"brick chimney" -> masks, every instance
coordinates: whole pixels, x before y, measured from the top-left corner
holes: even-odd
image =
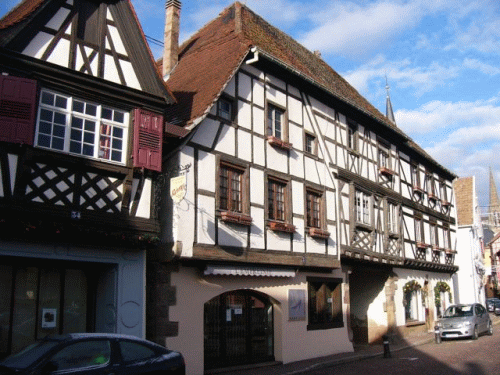
[[[165,5],[166,11],[165,21],[164,40],[163,65],[162,73],[164,77],[171,73],[178,61],[179,43],[180,19],[181,2],[178,0],[167,0]]]

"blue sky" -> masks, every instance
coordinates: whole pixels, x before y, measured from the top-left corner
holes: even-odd
[[[475,175],[480,205],[487,206],[489,189],[488,181],[491,166],[499,189],[500,169],[500,0],[343,0],[247,0],[242,2],[269,22],[292,36],[310,50],[319,50],[327,63],[345,78],[363,95],[383,113],[385,113],[385,77],[387,76],[397,125],[418,143],[441,164],[461,177]],[[216,16],[233,1],[229,0],[181,0],[181,42]],[[165,0],[132,0],[146,35],[158,40],[163,38]],[[0,4],[1,17],[20,0],[3,0]],[[151,43],[155,57],[161,56],[161,48]]]

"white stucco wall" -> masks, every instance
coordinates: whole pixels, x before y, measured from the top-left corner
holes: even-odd
[[[288,289],[305,289],[307,297],[307,285],[306,278],[308,274],[298,273],[295,278],[252,277],[234,276],[203,276],[199,269],[182,267],[178,273],[173,273],[171,277],[172,285],[177,288],[176,306],[169,307],[170,321],[179,323],[179,336],[167,339],[167,347],[182,352],[186,360],[187,375],[203,375],[204,342],[203,321],[204,304],[211,299],[225,292],[241,289],[250,289],[264,293],[273,301],[274,315],[274,349],[275,359],[286,363],[343,352],[352,352],[353,348],[347,336],[347,322],[344,310],[344,328],[307,331],[307,320],[297,321],[289,321],[288,316]],[[339,270],[331,274],[310,274],[319,277],[343,277]]]

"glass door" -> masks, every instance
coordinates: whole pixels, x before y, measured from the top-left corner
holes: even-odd
[[[16,352],[35,341],[48,335],[76,332],[88,332],[92,321],[89,311],[93,311],[93,306],[89,306],[89,301],[94,300],[90,296],[95,295],[95,291],[91,293],[95,288],[89,287],[87,274],[85,268],[70,267],[62,262],[51,267],[39,260],[21,260],[16,259],[8,263],[0,264],[0,358]]]

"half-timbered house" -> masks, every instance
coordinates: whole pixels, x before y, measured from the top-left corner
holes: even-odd
[[[170,132],[176,137],[175,127],[164,125],[164,110],[175,101],[157,70],[131,3],[126,0],[23,0],[0,20],[0,356],[17,351],[23,346],[50,333],[97,331],[124,333],[145,337],[146,269],[146,250],[159,242],[160,233],[159,214],[154,208],[159,195],[155,188],[161,168],[163,139]]]
[[[352,342],[374,342],[387,332],[393,336],[411,329],[427,329],[435,308],[432,290],[437,285],[451,285],[450,276],[457,268],[454,263],[455,219],[452,189],[453,174],[435,161],[321,59],[237,1],[182,44],[164,75],[178,102],[168,114],[168,121],[191,131],[169,161],[169,170],[184,169],[185,195],[169,201],[167,212],[172,219],[172,254],[176,260],[164,265],[161,278],[169,293],[162,334],[167,337],[168,346],[182,351],[186,357],[188,373],[193,374],[220,367],[268,361],[288,362],[353,350]],[[176,23],[167,35],[178,35]],[[179,12],[180,3],[176,0],[172,12]],[[173,53],[166,53],[170,62]]]

